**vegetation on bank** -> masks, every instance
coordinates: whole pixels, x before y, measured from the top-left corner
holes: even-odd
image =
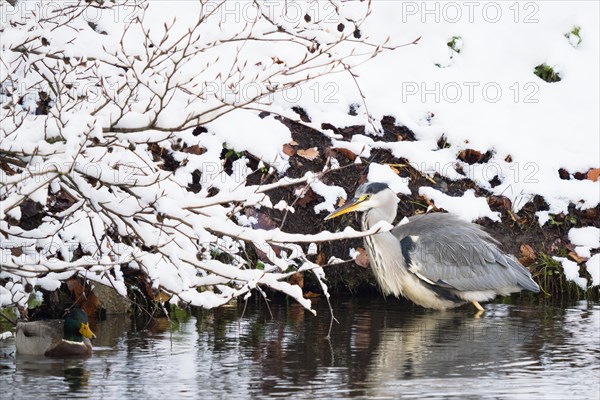
[[[513,212],[510,200],[502,196],[493,196],[469,179],[452,181],[439,175],[425,176],[411,166],[409,160],[395,158],[390,152],[383,150],[374,151],[371,157],[356,164],[356,155],[349,150],[333,148],[329,138],[301,124],[286,120],[280,120],[291,129],[294,144],[287,149],[290,154],[290,167],[286,173],[291,177],[299,177],[310,171],[322,171],[333,158],[337,159],[343,168],[326,173],[322,178],[323,183],[342,186],[349,194],[365,180],[370,162],[390,165],[399,176],[407,179],[412,196],[400,195],[398,222],[403,217],[425,212],[443,212],[428,199],[418,194],[420,186],[431,186],[451,196],[460,196],[468,190],[474,190],[476,195],[486,197],[491,209],[500,213],[502,222],[494,222],[486,218],[478,220],[503,246],[506,251],[516,256],[530,271],[542,290],[539,295],[528,294],[515,295],[523,299],[561,301],[584,299],[597,301],[599,297],[598,287],[589,287],[586,291],[566,278],[561,264],[552,257],[566,257],[580,264],[580,275],[591,281],[588,273],[583,267],[586,260],[577,256],[567,237],[570,228],[584,226],[599,226],[600,206],[586,210],[579,210],[572,204],[567,214],[552,215],[547,223],[541,227],[535,212],[550,209],[542,197],[536,196],[517,213]],[[93,291],[90,283],[78,277],[67,281],[60,290],[52,292],[30,287],[29,314],[35,318],[57,317],[69,305],[78,304],[91,314],[121,311],[128,308],[147,315],[168,314],[170,295],[153,288],[142,272],[123,265],[122,270],[128,290],[129,299],[123,301],[109,288],[98,286]],[[303,186],[279,187],[269,194],[274,204],[282,199],[296,209],[293,213],[274,209],[267,210],[248,208],[246,213],[255,217],[261,229],[281,228],[285,232],[311,234],[326,230],[335,231],[351,226],[361,229],[356,215],[349,215],[337,220],[323,222],[323,214],[316,214],[312,208],[323,200],[317,193]],[[319,243],[310,260],[324,267],[330,292],[335,296],[351,295],[356,296],[377,294],[378,290],[364,255],[353,260],[348,256],[351,248],[362,250],[362,239],[353,239]],[[248,176],[248,184],[270,184],[277,179],[271,172],[251,166],[260,162],[249,153],[224,148],[221,156],[226,167],[241,157],[247,157],[251,168],[256,172]],[[299,272],[291,276],[288,282],[301,286],[306,297],[318,297],[322,295],[321,287],[312,274]],[[404,127],[397,126],[392,118],[384,118],[385,134],[380,141],[415,141],[414,134]],[[473,164],[487,162],[493,155],[493,151],[482,153],[472,150],[457,152],[457,163]],[[260,266],[266,259],[266,254],[248,243],[245,250],[245,256],[250,265]],[[342,129],[330,126],[325,127],[348,138],[365,131],[359,126]],[[167,166],[172,164],[171,149],[150,145]],[[29,223],[43,220],[45,211],[26,210],[30,213]],[[316,148],[316,157],[303,156],[299,149]],[[452,148],[451,144],[440,138],[439,148]],[[588,179],[587,174],[577,174],[572,179]],[[229,254],[214,254],[225,262]],[[332,257],[345,262],[331,263]],[[53,203],[59,199],[48,199]]]

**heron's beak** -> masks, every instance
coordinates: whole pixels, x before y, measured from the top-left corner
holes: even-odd
[[[79,331],[83,336],[89,339],[97,338],[96,337],[96,336],[91,330],[88,323],[82,323]]]
[[[339,216],[345,214],[349,212],[356,211],[358,207],[362,202],[366,200],[366,198],[355,198],[343,206],[334,211],[325,217],[324,220],[328,220]]]

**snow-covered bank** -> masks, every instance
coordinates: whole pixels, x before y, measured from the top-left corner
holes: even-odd
[[[76,272],[125,292],[121,266],[143,269],[154,289],[168,292],[172,297],[209,307],[249,293],[259,284],[286,292],[308,306],[297,289],[285,282],[289,265],[304,266],[301,242],[316,242],[320,237],[286,235],[259,227],[242,209],[274,207],[264,186],[244,184],[252,171],[263,170],[281,181],[274,186],[309,186],[325,199],[314,211],[325,212],[350,195],[337,185],[325,185],[317,171],[288,181],[290,131],[275,118],[281,115],[302,122],[360,156],[356,162],[367,163],[374,150],[385,149],[426,175],[438,174],[453,180],[468,178],[495,195],[508,196],[515,213],[535,195],[543,196],[550,209],[539,214],[541,224],[573,205],[580,210],[597,207],[600,197],[599,183],[587,178],[588,170],[600,167],[598,108],[599,5],[595,2],[476,3],[468,2],[306,2],[302,1],[148,2],[146,8],[64,3],[64,13],[55,13],[42,2],[2,2],[2,99],[0,222],[2,249],[0,304],[25,303],[26,283],[52,288]],[[485,201],[472,195],[465,201],[423,188],[432,200],[469,219],[493,215]],[[382,141],[381,118],[389,115],[416,134],[416,141]],[[391,177],[389,168],[373,164],[368,179],[389,181],[406,195],[408,185]],[[249,265],[243,254],[247,242],[266,253],[265,266]],[[548,83],[534,74],[535,67],[546,63],[559,73],[561,81]],[[459,158],[462,151],[469,149],[492,155],[484,162],[469,163]],[[367,131],[347,138],[323,124],[339,128],[362,125]],[[324,149],[302,148],[305,160],[325,155]],[[228,265],[214,260],[222,252],[232,256]],[[208,286],[217,287],[214,294],[196,291]],[[340,167],[335,157],[329,157],[328,168]],[[276,241],[287,250],[273,251]],[[293,205],[276,203],[279,208],[293,209]],[[598,265],[590,252],[588,265]]]

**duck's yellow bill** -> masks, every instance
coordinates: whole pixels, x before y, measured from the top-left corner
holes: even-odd
[[[354,199],[345,205],[339,208],[328,215],[324,218],[324,220],[328,220],[339,216],[349,212],[356,211],[360,203],[364,201],[364,199]]]
[[[97,336],[93,333],[89,327],[89,323],[82,323],[79,331],[83,336],[89,339],[97,338],[95,337]]]

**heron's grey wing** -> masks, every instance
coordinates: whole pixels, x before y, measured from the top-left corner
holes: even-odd
[[[537,285],[532,279],[528,271],[514,257],[504,254],[498,247],[498,242],[477,225],[463,221],[449,214],[436,213],[422,215],[409,218],[409,222],[394,228],[392,232],[399,242],[410,271],[423,280],[431,284],[463,291],[476,291],[518,287],[536,292],[540,291]]]

